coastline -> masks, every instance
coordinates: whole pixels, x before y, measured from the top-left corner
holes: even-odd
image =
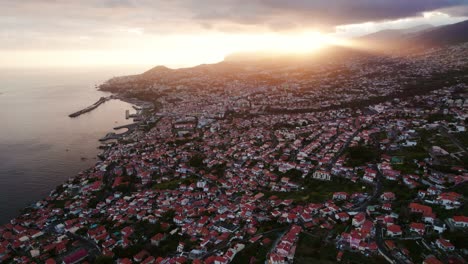
[[[96,161],[92,164],[82,169],[78,172],[66,179],[59,184],[54,186],[50,186],[50,191],[44,196],[38,199],[31,201],[29,204],[17,209],[16,210],[15,216],[11,218],[0,224],[0,227],[9,224],[16,222],[16,219],[21,216],[30,209],[37,209],[37,204],[42,202],[42,201],[54,199],[53,195],[55,194],[57,189],[62,188],[64,185],[69,183],[80,177],[84,174],[92,170],[108,157],[108,150],[120,139],[115,139],[100,141],[101,136],[99,136],[97,140],[96,149],[102,150],[94,156],[89,158],[85,158],[85,160],[91,159]],[[100,92],[110,93],[109,100],[113,99],[130,104],[134,110],[136,105],[138,107],[150,103],[144,101],[133,98],[128,98],[106,91],[102,91]],[[132,121],[134,122],[123,126],[133,125],[139,122]],[[120,126],[112,127],[109,131],[113,131]],[[133,131],[129,129],[129,130],[123,133],[132,133]],[[67,112],[63,114],[68,116]]]

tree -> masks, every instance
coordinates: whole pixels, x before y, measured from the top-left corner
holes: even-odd
[[[192,156],[190,160],[189,161],[189,165],[192,167],[199,168],[203,166],[203,162],[204,156],[200,154],[195,154],[197,155]]]
[[[110,264],[114,263],[113,259],[111,258],[113,257],[105,256],[100,256],[95,259],[94,264]]]

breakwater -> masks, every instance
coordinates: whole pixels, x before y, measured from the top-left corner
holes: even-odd
[[[101,97],[99,100],[90,106],[87,107],[79,111],[73,113],[68,116],[72,118],[77,117],[83,114],[91,111],[95,109],[103,103],[113,98],[109,97]]]

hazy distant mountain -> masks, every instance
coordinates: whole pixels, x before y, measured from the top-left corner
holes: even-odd
[[[383,51],[413,52],[413,51],[436,46],[458,44],[464,42],[468,42],[468,20],[459,23],[438,27],[434,27],[431,25],[421,25],[405,29],[393,30],[384,30],[357,38],[356,42],[363,45],[346,47],[342,46],[329,46],[318,51],[307,54],[255,52],[243,52],[231,54],[225,57],[223,62],[212,64],[205,64],[183,69],[171,69],[164,66],[157,66],[139,75],[131,76],[136,80],[145,81],[164,78],[167,79],[177,79],[187,75],[194,76],[214,75],[221,76],[228,76],[235,72],[247,71],[256,67],[259,69],[288,67],[291,66],[299,67],[311,64],[357,57],[368,56],[374,56]]]
[[[380,41],[392,40],[393,41],[397,40],[402,37],[408,36],[408,34],[411,34],[424,31],[429,30],[434,28],[434,26],[429,24],[424,24],[420,25],[404,29],[392,29],[382,30],[377,32],[362,36],[358,38],[359,40]]]
[[[377,32],[357,38],[356,41],[364,47],[371,49],[382,51],[407,50],[436,47],[446,45],[451,45],[468,42],[468,20],[465,21],[445,26],[434,27],[430,25],[422,25],[410,28],[397,30],[385,30]]]
[[[346,57],[361,56],[365,56],[371,54],[367,51],[353,47],[337,46],[328,46],[316,51],[313,51],[309,53],[279,53],[257,52],[240,52],[231,54],[225,57],[224,62],[229,63],[246,63],[253,64],[265,67],[279,65],[303,65],[323,62],[329,60],[338,59],[342,59]]]
[[[422,32],[413,37],[412,40],[418,43],[421,43],[427,46],[431,46],[452,45],[461,43],[468,42],[468,20],[466,20],[461,22],[449,25],[442,26]]]

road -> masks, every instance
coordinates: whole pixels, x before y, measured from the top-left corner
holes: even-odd
[[[97,250],[98,253],[99,251],[99,255],[102,254],[101,248],[92,240],[85,237],[80,236],[76,234],[70,233],[72,232],[67,232],[66,235],[73,238],[77,240],[79,240],[86,244],[91,248],[93,248]]]
[[[345,211],[349,212],[362,212],[366,210],[370,202],[374,200],[379,198],[382,192],[382,180],[383,176],[381,172],[378,169],[376,165],[375,166],[374,164],[373,169],[377,171],[377,174],[376,181],[373,185],[373,192],[372,196],[371,196],[365,200],[360,204],[359,204]]]
[[[358,135],[358,133],[362,131],[362,128],[361,128],[359,129],[358,129],[350,136],[342,147],[336,154],[330,162],[328,166],[328,169],[331,169],[336,162],[346,149],[348,148],[350,143],[351,143],[352,139]]]

